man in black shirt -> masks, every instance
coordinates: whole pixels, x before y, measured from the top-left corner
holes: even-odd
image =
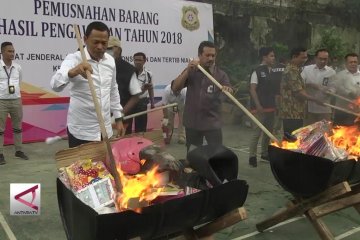
[[[141,89],[139,83],[136,79],[132,80],[132,76],[135,71],[135,67],[126,61],[121,57],[122,51],[121,44],[119,39],[113,36],[109,37],[108,49],[108,53],[112,55],[115,59],[116,67],[116,79],[118,86],[120,97],[120,102],[123,107],[123,112],[126,117],[130,112],[139,101],[139,96],[141,93]],[[123,121],[126,128],[126,134],[130,134],[132,132],[128,122],[132,119]]]

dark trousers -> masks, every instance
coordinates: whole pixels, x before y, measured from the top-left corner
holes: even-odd
[[[202,131],[193,129],[185,128],[186,136],[186,143],[187,151],[189,151],[191,145],[198,146],[202,146],[203,144],[203,138],[205,137],[207,144],[213,146],[217,146],[222,145],[222,130],[220,129],[208,130]]]
[[[91,141],[84,140],[78,139],[71,134],[68,128],[67,127],[68,142],[69,148],[71,148],[79,146],[79,145],[91,142]]]
[[[131,119],[126,120],[126,122],[124,123],[128,124],[126,131],[126,134],[131,134],[132,132],[132,126],[134,121],[135,123],[135,133],[142,132],[146,132],[147,128],[147,114],[143,114],[143,115],[136,117],[135,116],[135,120]],[[135,105],[130,114],[138,113],[139,112],[146,111],[147,109],[147,105],[149,101],[148,98],[142,98],[144,99],[140,99],[138,103]]]
[[[295,130],[300,128],[303,127],[303,119],[283,119],[283,129],[284,133],[288,133],[290,134]]]

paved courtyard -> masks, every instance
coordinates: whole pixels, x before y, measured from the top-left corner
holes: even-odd
[[[13,147],[8,145],[5,149],[6,165],[0,167],[0,239],[39,240],[61,240],[66,239],[59,214],[56,192],[56,180],[57,172],[54,157],[55,152],[67,147],[67,141],[60,141],[52,145],[41,143],[24,144],[24,151],[31,157],[31,161],[23,161],[13,157]],[[248,150],[247,143],[250,133],[250,129],[242,125],[226,125],[224,129],[224,144],[234,151],[237,155],[239,160],[239,178],[247,181],[250,187],[245,206],[248,213],[248,219],[237,224],[216,234],[216,239],[234,239],[265,240],[269,239],[280,240],[289,240],[320,239],[312,226],[307,219],[302,216],[292,219],[262,233],[256,231],[255,224],[267,218],[283,206],[292,197],[280,187],[273,176],[268,163],[260,162],[257,168],[250,168],[248,164]],[[10,183],[41,183],[41,216],[9,216],[10,202],[9,197]],[[355,240],[360,239],[360,216],[352,207],[325,217],[324,220],[338,240],[340,239]],[[179,145],[175,141],[166,149],[176,157],[184,157],[185,151],[184,145]]]

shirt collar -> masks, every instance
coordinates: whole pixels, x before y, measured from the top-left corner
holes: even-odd
[[[89,52],[88,51],[87,47],[84,48],[85,55],[87,60],[90,61],[91,60],[92,61],[96,61],[92,59]],[[106,60],[107,59],[106,54],[105,52],[102,58],[102,59],[99,60]]]
[[[325,71],[327,66],[326,65],[322,68],[320,69],[315,63],[314,65],[314,69],[316,69],[320,71]]]
[[[0,61],[3,69],[4,66],[5,67],[7,67],[3,60],[1,59]],[[12,63],[10,67],[13,67],[14,65],[12,60]]]
[[[360,75],[360,71],[358,69],[357,72],[353,73],[352,73],[347,69],[345,69],[345,71],[347,74],[351,74],[355,76]]]

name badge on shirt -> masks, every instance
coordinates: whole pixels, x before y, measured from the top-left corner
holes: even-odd
[[[266,73],[264,72],[260,72],[260,77],[266,77]]]
[[[324,78],[323,79],[323,83],[322,84],[323,86],[327,86],[329,81],[329,79],[330,78],[326,77]]]
[[[213,93],[214,91],[214,85],[209,85],[207,89],[207,93]]]

